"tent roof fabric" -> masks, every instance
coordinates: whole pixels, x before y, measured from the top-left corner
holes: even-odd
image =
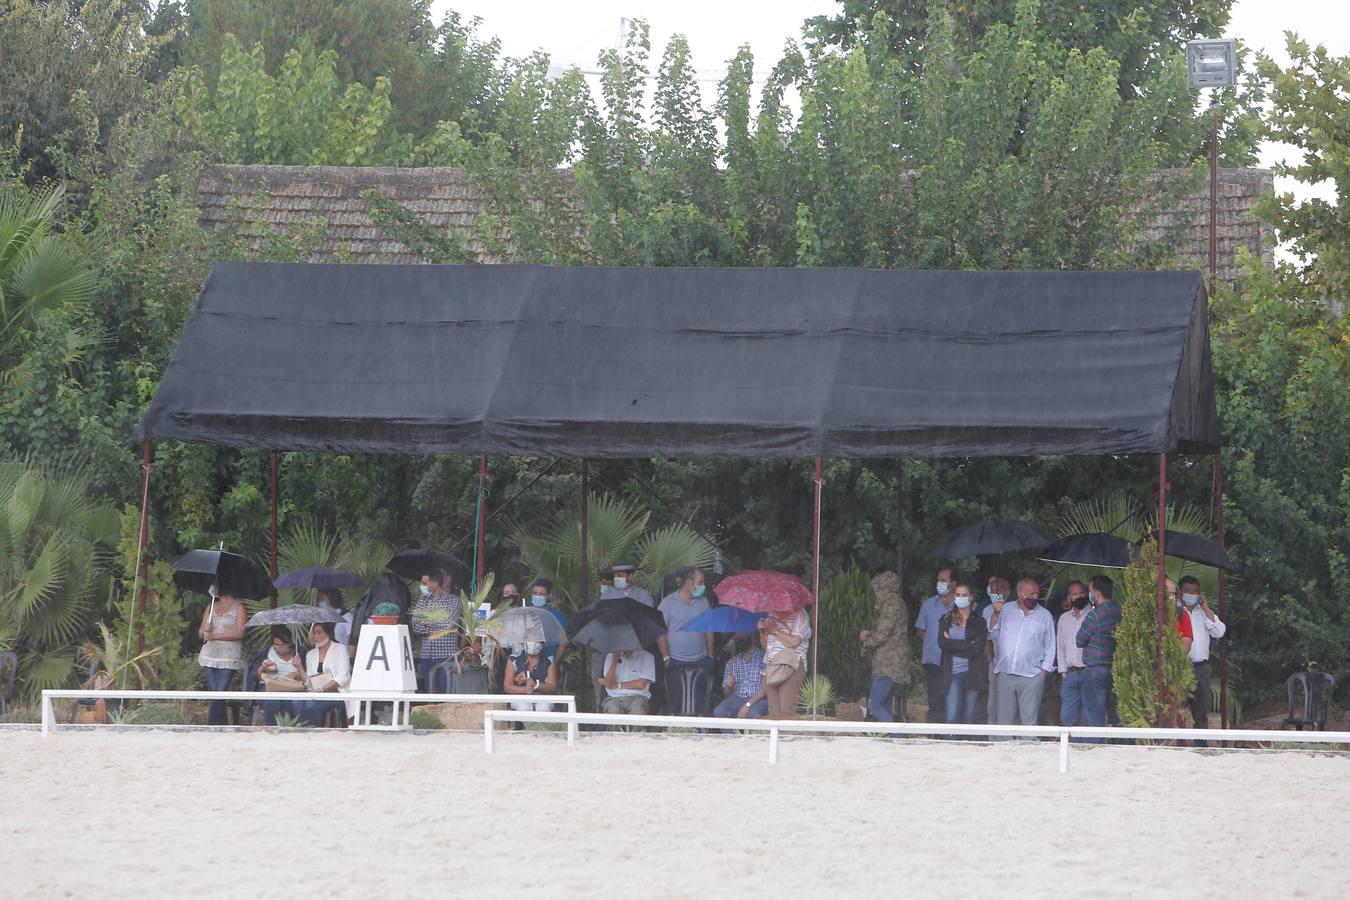
[[[1219,438],[1212,379],[1204,281],[1199,273],[912,271],[811,268],[643,268],[229,263],[216,264],[134,440],[187,441],[242,447],[358,453],[488,453],[554,457],[910,457],[1076,455],[1213,451]]]

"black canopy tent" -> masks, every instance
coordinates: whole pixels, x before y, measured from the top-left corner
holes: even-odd
[[[145,449],[147,482],[152,441],[177,440],[273,450],[273,501],[276,450],[354,453],[469,453],[563,457],[663,457],[844,458],[1160,454],[1160,513],[1167,452],[1214,453],[1219,444],[1207,325],[1206,290],[1200,273],[911,271],[840,269],[601,268],[223,263],[216,264],[135,438]],[[819,466],[816,479],[815,588],[819,587]]]

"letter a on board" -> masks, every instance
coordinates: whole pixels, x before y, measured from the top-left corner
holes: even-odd
[[[367,670],[371,669],[374,663],[377,659],[383,663],[385,671],[390,671],[390,667],[384,642],[383,635],[376,638],[366,665]]]
[[[411,642],[409,637],[405,636],[402,641],[403,657],[403,666],[406,671],[413,671],[414,667],[411,650]]]

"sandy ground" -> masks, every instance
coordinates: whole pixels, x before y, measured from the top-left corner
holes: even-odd
[[[1350,839],[1350,756],[1108,747],[1073,751],[1069,775],[1059,775],[1054,744],[982,745],[859,738],[784,738],[780,766],[768,767],[766,737],[586,734],[571,749],[558,734],[499,733],[495,755],[484,755],[481,734],[60,732],[44,740],[37,732],[0,729],[0,893],[7,897],[471,897],[906,896],[929,897],[1347,897],[1350,879],[1342,849]]]

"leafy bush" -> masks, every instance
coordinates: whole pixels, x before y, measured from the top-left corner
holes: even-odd
[[[429,730],[442,730],[446,728],[445,724],[437,717],[433,714],[424,710],[418,709],[414,709],[411,718],[411,722],[414,729]]]
[[[823,675],[816,675],[805,680],[800,691],[798,706],[800,712],[811,714],[829,714],[837,698],[834,688],[829,678]]]
[[[819,662],[821,674],[827,674],[836,686],[839,696],[854,699],[865,695],[870,684],[870,662],[860,656],[857,636],[860,631],[873,627],[873,593],[868,575],[856,565],[850,565],[846,570],[822,583],[819,601]]]
[[[182,725],[189,724],[189,720],[183,709],[179,705],[171,703],[146,703],[126,715],[122,720],[125,724],[138,725]]]
[[[40,714],[34,709],[21,708],[17,709],[12,709],[6,713],[0,714],[0,724],[32,724],[39,723],[41,719]]]
[[[1112,674],[1118,701],[1118,714],[1122,725],[1129,727],[1173,726],[1186,708],[1187,698],[1194,686],[1195,678],[1188,655],[1175,628],[1169,623],[1164,626],[1162,638],[1163,666],[1163,691],[1160,699],[1155,665],[1157,632],[1156,615],[1157,543],[1150,541],[1141,546],[1138,561],[1125,569],[1122,596],[1123,616],[1116,632],[1117,645]]]

